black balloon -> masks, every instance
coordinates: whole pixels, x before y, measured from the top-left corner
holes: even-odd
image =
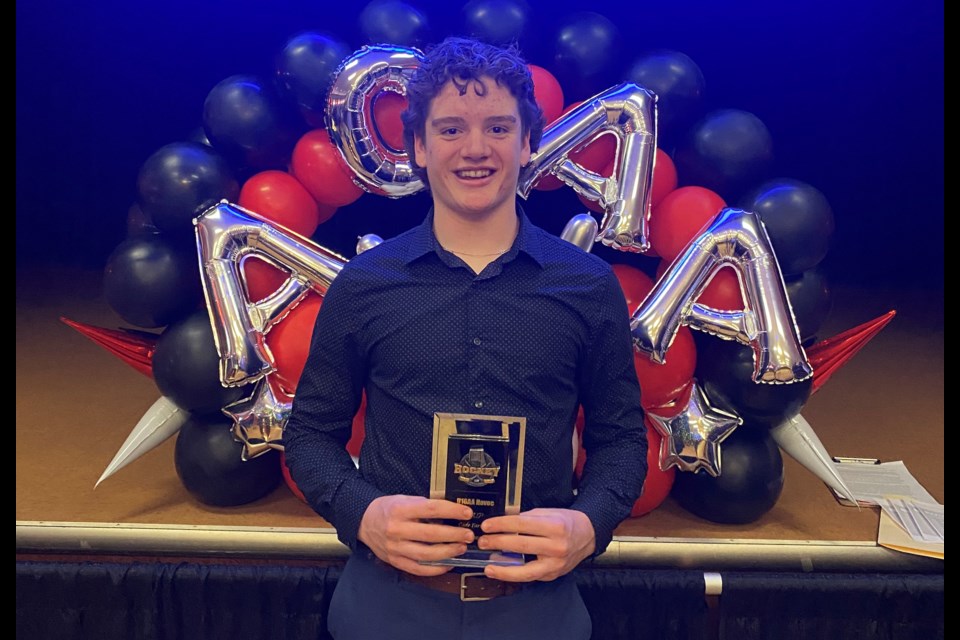
[[[554,45],[554,61],[555,75],[563,88],[565,97],[576,101],[588,98],[622,80],[620,76],[619,54],[622,43],[619,30],[610,19],[596,12],[582,11],[568,16],[562,23],[557,32]]]
[[[211,147],[195,142],[176,142],[165,145],[152,154],[142,166],[138,175],[137,184],[139,205],[161,231],[192,235],[194,218],[222,199],[236,201],[240,190],[239,184],[227,161]]]
[[[187,138],[188,141],[195,142],[213,148],[202,125],[197,127],[196,127],[189,132]]]
[[[471,0],[465,4],[462,10],[466,32],[471,36],[485,42],[498,45],[505,45],[511,43],[519,43],[525,31],[531,12],[530,5],[523,0]]]
[[[352,52],[344,42],[329,34],[311,31],[298,34],[289,39],[279,54],[276,66],[277,80],[282,92],[292,103],[297,105],[303,117],[311,127],[318,128],[323,127],[327,93],[334,76],[343,60]]]
[[[796,321],[801,338],[801,343],[805,345],[811,338],[815,337],[820,328],[832,309],[833,303],[832,290],[828,281],[821,269],[814,268],[795,276],[785,278],[785,287]]]
[[[737,109],[719,109],[709,113],[696,123],[678,147],[674,158],[680,186],[696,185],[715,191],[729,202],[735,200],[747,186],[767,178],[773,162],[773,148],[771,135],[765,124],[755,114]]]
[[[705,79],[699,66],[687,54],[670,50],[660,50],[647,53],[638,58],[628,70],[625,79],[654,92],[657,96],[658,146],[665,147],[669,141],[679,138],[694,120],[702,115],[702,107],[705,88]]]
[[[252,168],[257,171],[271,169],[286,170],[293,150],[300,136],[307,128],[297,112],[287,103],[283,101],[274,85],[251,75],[235,75],[224,79],[215,85],[208,94],[203,105],[203,126],[211,145],[235,166]]]
[[[775,426],[799,413],[812,392],[812,376],[803,381],[781,384],[758,383],[753,381],[754,355],[752,347],[694,331],[697,355],[695,375],[711,402],[719,408],[735,413],[747,422],[768,428]]]
[[[359,25],[367,44],[382,44],[409,47],[421,47],[429,38],[429,27],[426,16],[412,4],[398,0],[374,0],[365,6],[359,17]]]
[[[267,495],[279,486],[283,480],[279,451],[271,450],[246,461],[242,459],[243,445],[232,436],[232,423],[223,416],[198,417],[192,415],[178,433],[175,445],[174,459],[176,472],[182,484],[193,497],[203,504],[221,507],[237,506],[250,503]]]
[[[134,202],[128,209],[127,214],[127,237],[131,237],[146,234],[154,234],[159,233],[159,229],[155,226],[149,216],[143,210],[139,203]]]
[[[782,455],[776,443],[766,429],[752,429],[745,423],[732,432],[721,444],[720,475],[715,478],[703,471],[676,473],[670,495],[685,509],[699,517],[712,522],[724,524],[744,524],[754,522],[774,507],[781,494],[784,483],[784,473]]]
[[[757,213],[763,222],[776,254],[778,263],[784,275],[794,275],[817,266],[828,253],[835,227],[832,209],[823,193],[805,182],[788,178],[778,178],[767,181],[752,189],[741,197],[739,207]]]
[[[220,381],[220,361],[207,309],[199,309],[165,329],[157,341],[152,359],[152,369],[155,382],[161,393],[169,398],[180,408],[195,414],[207,414],[218,412],[226,405],[240,399],[245,391],[240,387],[224,387]]]
[[[202,301],[202,290],[198,264],[195,252],[186,250],[170,243],[162,233],[144,233],[124,239],[112,252],[107,261],[103,279],[104,295],[111,308],[128,323],[145,328],[162,327],[188,315]]]

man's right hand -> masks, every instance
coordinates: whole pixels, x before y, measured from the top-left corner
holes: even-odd
[[[362,518],[357,537],[371,549],[378,558],[397,568],[415,575],[428,576],[439,575],[447,572],[453,567],[422,565],[419,561],[435,561],[462,555],[475,536],[468,528],[432,522],[445,519],[468,520],[474,515],[469,507],[446,500],[429,499],[417,496],[391,495],[375,499],[368,507]]]

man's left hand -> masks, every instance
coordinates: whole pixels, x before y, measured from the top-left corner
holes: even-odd
[[[575,510],[554,508],[538,508],[516,515],[499,516],[487,519],[482,526],[483,534],[478,539],[479,548],[486,550],[500,550],[535,555],[536,559],[527,562],[521,566],[486,566],[485,573],[488,577],[512,582],[550,581],[568,573],[595,550],[595,534],[592,523],[584,513]]]

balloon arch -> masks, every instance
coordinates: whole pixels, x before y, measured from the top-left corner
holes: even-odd
[[[553,70],[530,64],[536,97],[548,121],[540,147],[522,171],[518,193],[535,209],[537,194],[571,187],[588,213],[572,212],[560,236],[590,252],[596,245],[623,258],[612,265],[626,296],[650,444],[649,476],[632,516],[652,512],[669,494],[696,516],[722,523],[751,523],[772,508],[783,490],[783,450],[842,494],[846,491],[815,434],[799,413],[812,393],[888,321],[892,314],[822,341],[816,336],[831,307],[830,287],[818,266],[826,255],[834,227],[832,208],[818,189],[797,179],[768,177],[773,163],[771,135],[757,115],[738,109],[705,110],[703,74],[692,58],[678,51],[656,50],[635,59],[624,76],[604,85],[617,27],[600,13],[582,12],[562,26]],[[160,393],[97,483],[176,434],[175,468],[186,490],[201,503],[227,507],[254,502],[284,482],[302,500],[283,463],[283,430],[326,288],[348,259],[313,240],[336,213],[362,198],[401,199],[423,190],[404,150],[401,121],[407,79],[422,57],[425,17],[408,3],[373,1],[358,18],[368,44],[355,51],[330,32],[304,31],[290,38],[278,55],[273,78],[233,75],[213,86],[203,103],[203,134],[164,145],[144,161],[137,178],[137,200],[128,211],[128,237],[113,250],[104,269],[104,296],[119,316],[137,329],[105,329],[63,320],[152,378]],[[465,33],[496,44],[522,41],[530,15],[526,2],[472,0],[465,5]],[[360,404],[347,450],[359,457],[365,404]],[[359,239],[357,253],[375,246],[381,239],[372,233]],[[572,471],[579,476],[588,452],[579,447]],[[563,95],[568,94],[590,96],[567,104]]]

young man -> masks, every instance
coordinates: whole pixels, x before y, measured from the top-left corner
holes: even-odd
[[[591,623],[571,572],[582,561],[603,552],[640,493],[646,470],[646,440],[625,299],[609,264],[534,226],[517,206],[518,174],[538,145],[544,124],[528,69],[516,51],[453,37],[430,50],[409,84],[404,124],[407,149],[429,185],[434,204],[422,224],[353,258],[332,283],[322,305],[284,438],[286,461],[295,482],[315,510],[336,527],[340,539],[353,550],[331,601],[328,626],[334,638],[590,638]],[[422,563],[460,556],[475,538],[470,529],[441,523],[472,518],[471,507],[429,497],[434,412],[526,417],[521,514],[486,519],[478,547],[527,554],[531,560],[520,566],[486,566],[482,576],[464,576],[461,569]],[[572,489],[572,437],[579,406],[584,408],[584,445],[588,455],[579,488]],[[344,449],[364,391],[366,395],[365,436],[358,470]]]

